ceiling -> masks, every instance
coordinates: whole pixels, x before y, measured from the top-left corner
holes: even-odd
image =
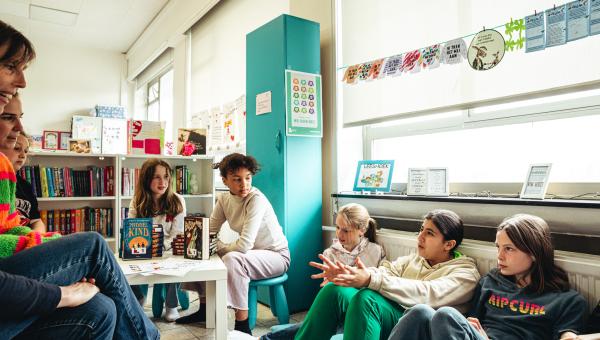
[[[165,5],[170,0],[0,0],[0,19],[8,23],[23,33],[27,36],[32,35],[41,38],[84,47],[120,52],[126,52]]]

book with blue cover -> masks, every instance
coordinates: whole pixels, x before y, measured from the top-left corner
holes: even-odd
[[[135,259],[152,259],[152,230],[153,224],[151,218],[127,218],[123,220],[121,244],[121,255],[124,260]]]

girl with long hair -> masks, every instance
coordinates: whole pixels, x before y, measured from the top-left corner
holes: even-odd
[[[128,215],[129,218],[143,217],[152,217],[153,223],[162,225],[164,233],[164,240],[163,247],[168,250],[174,237],[179,233],[183,233],[184,229],[184,220],[186,213],[185,199],[173,191],[171,184],[172,168],[168,163],[161,159],[153,158],[145,161],[140,171],[139,182],[137,183],[134,196],[130,204]],[[166,284],[167,290],[165,301],[165,319],[168,321],[175,321],[179,316],[177,309],[178,304],[177,291],[178,284],[174,283],[170,284]],[[144,298],[138,285],[133,287],[134,292],[143,305]]]

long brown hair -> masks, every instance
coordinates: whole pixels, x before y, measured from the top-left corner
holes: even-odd
[[[163,160],[154,158],[145,161],[140,171],[139,181],[136,186],[134,198],[136,212],[138,217],[152,217],[163,214],[175,216],[183,211],[183,206],[180,200],[175,194],[172,189],[171,179],[173,172],[171,166]],[[166,191],[159,199],[159,211],[154,211],[154,205],[150,186],[154,176],[157,166],[161,166],[165,168],[169,177],[168,184]]]
[[[497,231],[504,231],[518,249],[533,257],[533,262],[529,273],[531,282],[526,288],[527,291],[540,294],[553,291],[566,291],[570,288],[567,274],[564,270],[556,265],[554,259],[554,247],[552,243],[550,231],[548,224],[541,218],[533,215],[523,214],[517,214],[504,220],[498,227]]]
[[[378,227],[376,221],[372,218],[370,216],[367,209],[363,206],[359,204],[354,203],[350,203],[345,205],[340,208],[337,214],[346,222],[346,224],[364,232],[364,236],[368,238],[370,242],[375,242],[375,238],[376,230]]]

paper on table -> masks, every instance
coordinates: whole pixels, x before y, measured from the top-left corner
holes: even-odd
[[[141,263],[122,263],[121,268],[126,276],[127,275],[140,274],[144,276],[157,275],[175,276],[182,277],[194,269],[198,269],[209,264],[205,261],[204,261],[168,258],[163,260]]]

